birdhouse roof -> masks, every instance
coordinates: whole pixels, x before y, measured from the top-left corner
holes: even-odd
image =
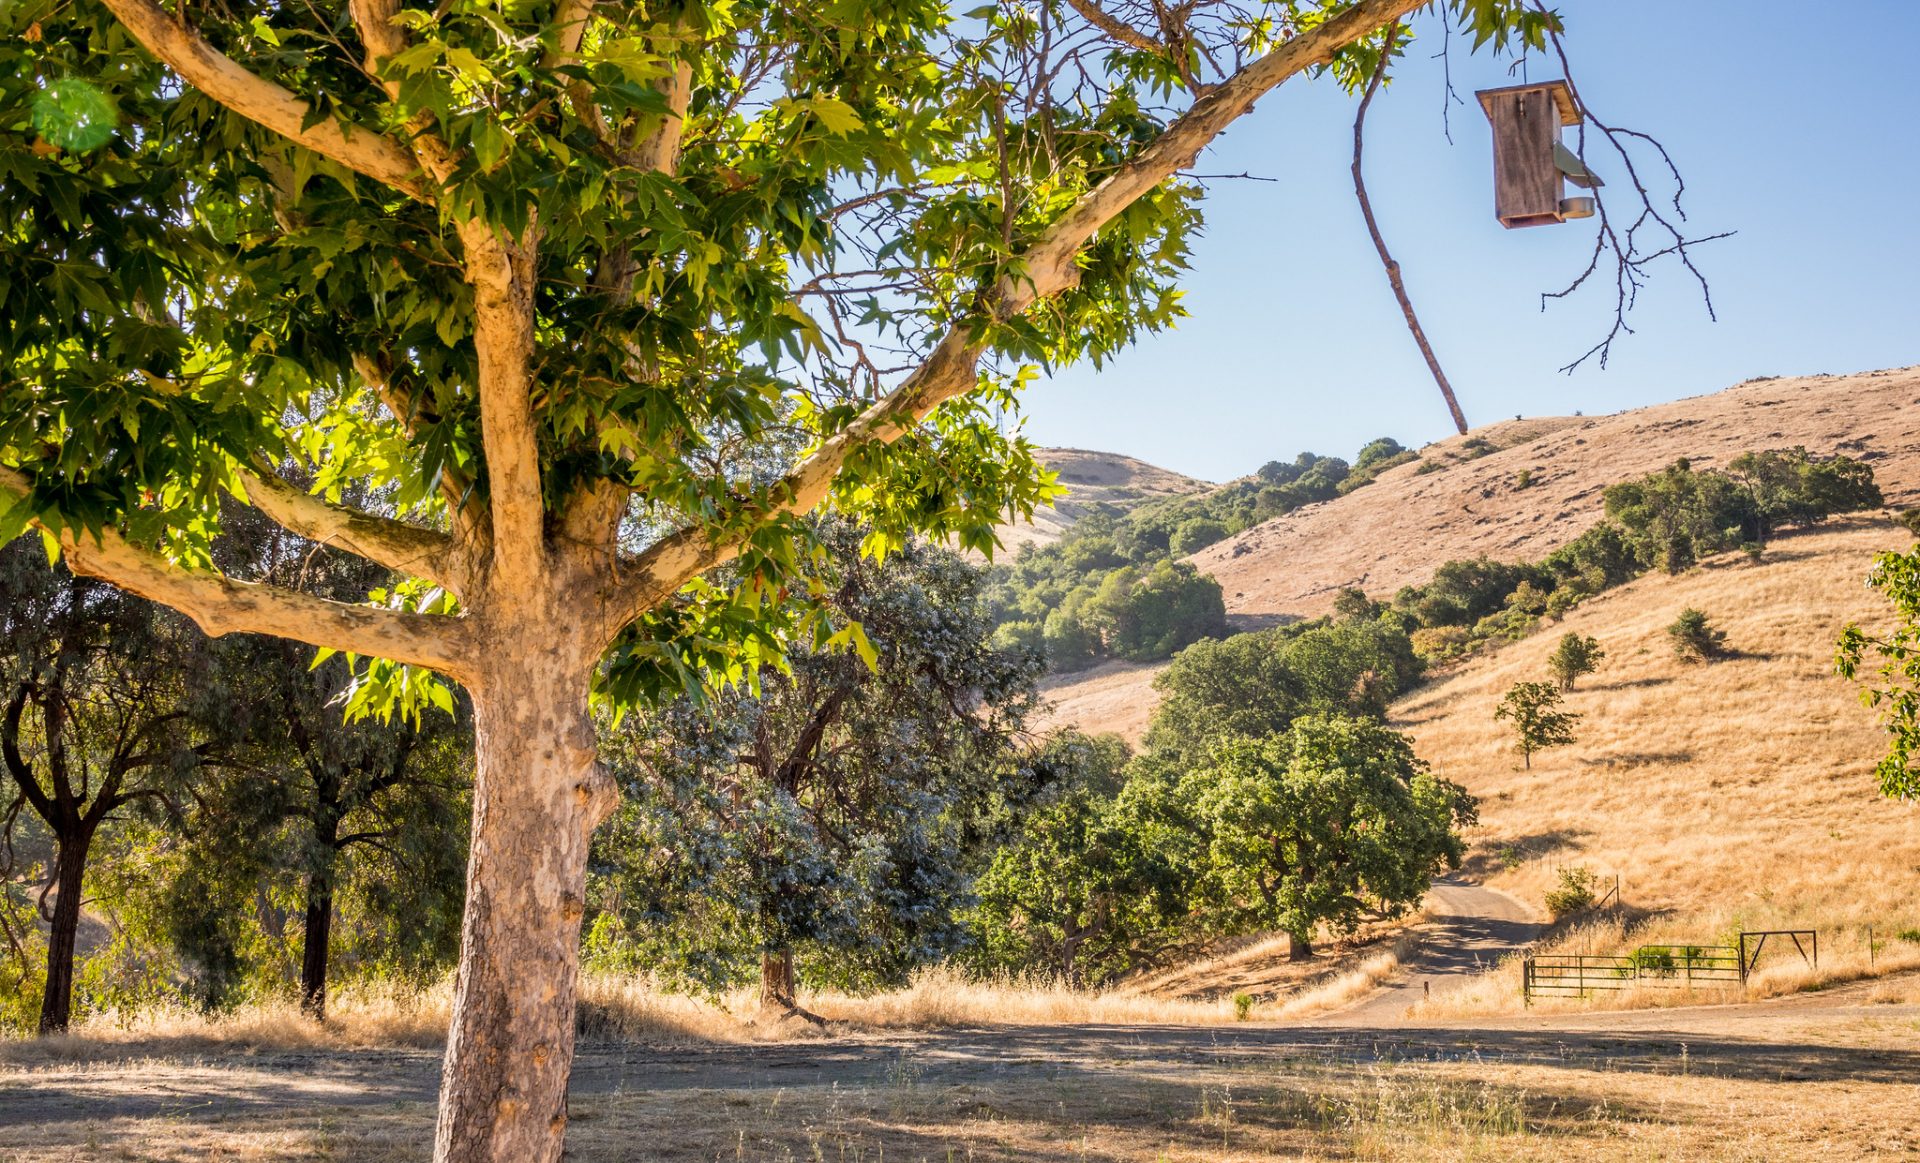
[[[1565,80],[1557,80],[1477,91],[1476,95],[1489,117],[1493,116],[1489,98],[1521,93],[1544,91],[1551,93],[1558,107],[1563,125],[1571,126],[1579,123],[1582,118],[1572,90]]]

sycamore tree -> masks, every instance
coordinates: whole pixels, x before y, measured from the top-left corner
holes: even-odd
[[[1326,72],[1351,91],[1372,76],[1388,29],[1424,0],[1310,0],[1165,6],[1048,0],[954,11],[926,0],[658,4],[588,0],[386,0],[168,8],[158,0],[20,0],[0,13],[0,393],[0,482],[11,495],[0,538],[34,526],[71,568],[184,611],[210,633],[265,632],[353,656],[357,707],[408,709],[455,681],[470,695],[479,752],[462,946],[435,1148],[438,1159],[552,1160],[561,1154],[588,836],[616,799],[595,759],[590,700],[632,705],[684,685],[744,680],[790,641],[853,641],[821,614],[803,515],[829,506],[871,524],[874,553],[920,531],[984,548],[993,522],[1046,500],[1051,482],[1006,422],[1031,366],[1100,358],[1178,314],[1174,282],[1198,219],[1198,182],[1184,174],[1207,144],[1289,77]],[[378,602],[345,603],[214,570],[208,551],[228,495],[302,536],[363,556],[403,577]],[[1524,0],[1446,0],[1478,44],[1544,46],[1560,20]],[[311,475],[311,490],[273,472],[286,458]]]

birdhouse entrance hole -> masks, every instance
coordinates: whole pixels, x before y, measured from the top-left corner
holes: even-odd
[[[1581,115],[1572,90],[1563,79],[1481,91],[1476,94],[1492,125],[1496,216],[1503,226],[1511,228],[1550,224],[1593,214],[1593,199],[1564,197],[1564,184],[1569,178],[1588,188],[1601,183],[1561,141],[1562,127],[1580,124]]]

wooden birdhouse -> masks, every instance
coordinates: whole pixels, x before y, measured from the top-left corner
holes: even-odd
[[[1581,116],[1573,92],[1564,79],[1481,91],[1476,94],[1492,125],[1496,218],[1508,228],[1542,225],[1591,216],[1595,209],[1592,197],[1565,197],[1566,180],[1588,188],[1602,184],[1561,141],[1562,127],[1580,124]]]

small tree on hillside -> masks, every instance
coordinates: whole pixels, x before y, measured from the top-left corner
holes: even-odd
[[[1725,631],[1711,625],[1708,617],[1703,611],[1689,607],[1683,611],[1667,629],[1677,656],[1683,661],[1711,662],[1727,652]]]
[[[1524,765],[1530,769],[1532,755],[1535,751],[1574,743],[1573,725],[1581,718],[1578,714],[1561,710],[1562,695],[1551,683],[1521,682],[1510,688],[1495,711],[1494,719],[1510,721],[1516,734],[1516,746],[1523,756]]]
[[[1605,659],[1605,653],[1595,638],[1568,631],[1560,640],[1549,660],[1549,668],[1563,693],[1571,691],[1578,677],[1596,672],[1599,662]]]

